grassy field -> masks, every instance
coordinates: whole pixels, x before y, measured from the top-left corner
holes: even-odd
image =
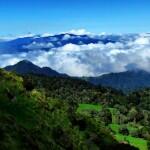
[[[116,133],[114,134],[118,134],[119,132],[120,125],[116,124],[110,124],[109,126],[112,130],[112,131]]]
[[[116,135],[115,136],[118,141],[123,142],[125,141],[126,142],[138,148],[140,149],[138,150],[148,150],[147,145],[147,141],[143,139],[139,138],[137,138],[130,136],[125,136],[121,134],[119,134],[119,131],[120,125],[116,124],[111,124],[110,126],[113,131],[114,131]],[[136,128],[133,128],[129,126],[128,129],[129,130],[136,130]]]
[[[119,133],[119,129],[121,126],[122,125],[114,124],[110,124],[109,126],[112,130],[113,131],[117,134]],[[132,131],[136,131],[138,129],[136,128],[131,126],[127,124],[126,123],[127,129],[130,131],[128,132]]]
[[[115,123],[116,121],[116,115],[114,114],[117,114],[118,110],[115,108],[109,108],[110,111],[112,115],[112,123]]]
[[[138,150],[148,150],[147,143],[147,141],[139,138],[135,138],[130,136],[125,136],[120,134],[116,134],[115,137],[118,141],[123,142],[125,141],[126,142],[138,148],[140,149]]]
[[[79,106],[77,110],[78,112],[91,110],[100,111],[102,107],[101,105],[87,104],[79,104]]]
[[[147,143],[147,141],[143,139],[137,138],[131,136],[127,136],[120,134],[119,133],[119,129],[121,125],[117,124],[110,124],[109,126],[112,130],[113,132],[114,130],[114,135],[117,141],[121,142],[125,142],[129,143],[129,144],[134,146],[138,148],[140,149],[138,150],[148,150]],[[102,106],[101,105],[87,104],[79,104],[79,106],[77,110],[79,112],[81,112],[93,110],[97,111],[101,110]],[[114,112],[117,112],[117,109],[111,108],[109,108],[110,112],[111,110],[112,116],[116,113]],[[131,130],[135,130],[137,129],[129,125],[127,125],[127,127],[129,131]]]

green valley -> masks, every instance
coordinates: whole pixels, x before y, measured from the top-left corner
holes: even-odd
[[[148,150],[148,146],[149,142],[143,138],[139,138],[133,135],[132,132],[134,133],[138,132],[138,127],[134,127],[134,124],[130,124],[128,121],[126,124],[117,124],[114,119],[118,112],[116,108],[112,108],[108,107],[104,108],[110,110],[112,117],[112,123],[107,126],[111,131],[112,135],[114,136],[116,140],[123,143],[127,143],[136,147],[140,149],[138,150]],[[96,113],[100,112],[103,108],[103,106],[102,105],[88,104],[79,104],[77,111],[78,112],[82,114],[90,115],[92,117],[98,118]],[[120,132],[121,128],[123,130],[124,127],[124,133]],[[99,118],[100,120],[102,119],[100,118]],[[95,115],[94,113],[95,110]],[[125,133],[128,132],[130,133]],[[141,128],[143,128],[142,126]]]

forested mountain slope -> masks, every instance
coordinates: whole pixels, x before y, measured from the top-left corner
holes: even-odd
[[[137,149],[127,144],[119,143],[111,136],[106,128],[99,122],[98,122],[93,118],[87,117],[76,112],[76,105],[71,105],[63,99],[62,100],[49,98],[41,91],[35,88],[29,80],[23,80],[23,78],[19,77],[14,74],[6,72],[7,71],[0,70],[0,134],[0,149],[3,150],[11,149],[14,150],[34,150],[32,149],[41,150],[46,150],[50,149],[57,150],[67,150],[73,149],[77,150],[86,149],[93,149],[97,150],[101,149],[106,150],[118,150],[122,149],[129,150]]]

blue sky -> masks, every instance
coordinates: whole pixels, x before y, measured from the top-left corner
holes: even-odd
[[[150,0],[0,0],[0,35],[4,35],[13,34],[13,35],[20,34],[24,34],[29,32],[36,33],[43,33],[45,32],[56,33],[64,31],[68,31],[72,29],[78,29],[83,28],[89,31],[98,33],[103,32],[113,33],[146,32],[150,32]]]

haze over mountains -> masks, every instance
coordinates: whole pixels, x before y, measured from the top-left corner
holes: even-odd
[[[65,33],[53,35],[48,34],[40,35],[28,35],[9,39],[3,38],[0,42],[0,66],[4,67],[8,65],[12,65],[22,60],[27,59],[31,61],[40,67],[47,66],[59,72],[65,73],[72,76],[98,76],[105,73],[116,72],[123,72],[128,70],[137,69],[145,70],[149,72],[150,70],[149,66],[150,64],[150,55],[149,51],[150,45],[150,33],[138,34],[101,34],[97,35],[85,32],[79,33],[73,32],[71,33]]]

